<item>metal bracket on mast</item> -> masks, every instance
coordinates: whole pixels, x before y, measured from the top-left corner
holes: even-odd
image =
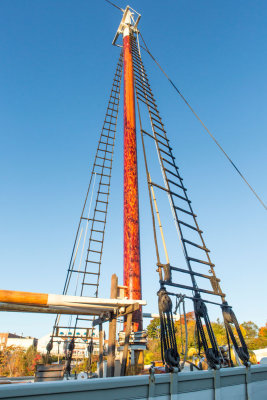
[[[123,46],[116,43],[118,39],[121,34],[123,35],[126,28],[128,31],[129,27],[131,27],[131,31],[134,32],[138,32],[138,31],[137,27],[141,17],[141,15],[132,8],[128,5],[124,11],[123,16],[118,29],[113,40],[112,45],[119,47]]]

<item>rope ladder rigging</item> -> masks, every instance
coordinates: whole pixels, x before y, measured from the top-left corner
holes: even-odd
[[[233,311],[226,301],[226,296],[215,273],[215,266],[210,257],[210,251],[207,247],[203,237],[203,232],[198,225],[197,216],[193,211],[192,204],[175,160],[166,129],[163,123],[141,56],[138,33],[130,33],[130,39],[137,113],[139,117],[141,140],[144,159],[151,212],[160,288],[158,292],[158,300],[161,325],[161,342],[162,360],[169,370],[180,367],[180,357],[177,347],[172,310],[172,297],[176,298],[180,296],[193,301],[199,347],[203,348],[209,367],[215,369],[222,367],[224,361],[209,318],[207,304],[212,304],[221,307],[228,340],[232,343],[239,357],[246,366],[249,362],[249,353],[237,320]],[[111,176],[118,115],[123,64],[123,52],[121,52],[117,66],[102,130],[100,136],[86,196],[78,226],[63,292],[67,295],[71,290],[81,296],[98,297],[103,249],[111,182]],[[182,249],[186,267],[177,266],[170,262],[155,196],[155,191],[167,195],[175,226]],[[61,316],[57,314],[48,353],[55,338],[62,337],[65,329],[69,331],[66,336],[70,338],[67,360],[70,364],[75,342],[79,340],[88,341],[92,336],[92,329],[88,326],[93,323],[94,317],[77,316],[74,322],[70,316],[69,324],[60,325]],[[148,139],[154,144],[161,172],[163,183],[152,179],[146,142]],[[166,258],[166,263],[161,262],[156,225],[157,218]],[[148,115],[151,130],[143,128],[142,109]],[[177,272],[190,279],[191,283],[187,284],[176,278]],[[200,278],[211,284],[209,290],[199,283]],[[209,268],[206,273],[201,272],[201,268]],[[82,336],[81,330],[86,331]],[[228,346],[230,359],[230,346]]]
[[[74,290],[74,295],[93,297],[98,297],[102,258],[109,200],[114,149],[120,98],[120,92],[123,62],[123,55],[121,51],[116,69],[103,125],[98,144],[89,183],[76,234],[63,291],[64,295],[72,293]],[[69,354],[66,358],[71,360],[75,343],[82,342],[80,343],[88,342],[89,338],[92,338],[92,330],[91,325],[94,317],[81,316],[77,315],[74,322],[70,316],[69,322],[64,325],[60,324],[61,314],[56,316],[51,339],[47,349],[49,354],[52,349],[55,338],[65,338],[67,337],[71,339],[66,350]]]
[[[209,318],[206,303],[218,304],[222,309],[223,317],[227,334],[231,341],[239,357],[246,366],[249,361],[249,353],[237,320],[233,311],[226,301],[220,286],[220,282],[215,273],[214,266],[209,255],[210,251],[207,247],[197,221],[197,216],[194,212],[181,176],[173,154],[164,124],[160,115],[158,109],[141,56],[140,47],[135,35],[131,34],[131,41],[136,97],[145,164],[152,217],[158,269],[160,279],[159,302],[159,313],[161,317],[161,332],[162,358],[169,368],[176,367],[179,362],[171,312],[172,306],[170,296],[176,296],[180,294],[171,292],[166,288],[170,287],[192,292],[192,296],[182,295],[186,298],[193,300],[196,323],[199,340],[199,345],[203,347],[209,367],[216,369],[223,365],[223,358],[215,337]],[[186,263],[187,269],[170,265],[168,256],[166,264],[161,264],[158,247],[153,204],[152,199],[154,189],[167,193],[172,213]],[[148,166],[144,137],[151,138],[155,145],[163,179],[164,186],[152,181]],[[142,126],[140,107],[141,102],[146,107],[149,115],[152,133],[147,132]],[[192,285],[188,286],[176,281],[172,276],[176,271],[190,276]],[[210,281],[212,291],[198,286],[197,278],[203,278]],[[210,301],[202,297],[206,294],[221,297],[221,303]],[[208,275],[199,272],[197,266],[204,266],[209,267]],[[198,240],[188,239],[188,232],[196,233]],[[191,253],[193,248],[198,250],[202,256],[198,258]],[[234,334],[232,326],[236,329],[238,340]],[[231,358],[229,346],[229,358]]]

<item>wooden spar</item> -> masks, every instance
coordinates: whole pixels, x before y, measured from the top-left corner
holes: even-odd
[[[126,370],[128,355],[129,347],[129,343],[132,325],[132,313],[128,313],[130,314],[127,314],[127,318],[125,334],[125,339],[123,351],[122,362],[120,375],[123,376],[127,375],[126,374]]]
[[[138,181],[137,166],[136,126],[135,111],[134,79],[133,74],[133,61],[131,49],[130,35],[132,31],[131,13],[128,9],[123,17],[125,25],[123,32],[124,71],[124,285],[128,288],[126,291],[128,299],[141,299],[141,275],[140,252],[139,215]],[[133,331],[139,331],[143,329],[142,312],[141,307],[133,314]]]
[[[103,354],[104,340],[103,327],[102,323],[100,324],[99,325],[99,377],[102,378],[103,378]]]
[[[9,303],[0,303],[0,311],[20,312],[41,313],[55,314],[78,315],[93,315],[98,316],[104,313],[105,315],[110,313],[114,311],[114,308],[108,309],[105,307],[92,308],[90,305],[86,308],[86,307],[81,308],[77,307],[50,306],[37,306],[21,304]]]
[[[42,306],[48,305],[48,294],[37,293],[27,292],[16,291],[6,290],[0,290],[0,302],[12,303],[21,304],[37,305]]]
[[[38,312],[59,314],[88,315],[102,315],[106,313],[114,313],[118,314],[125,311],[128,306],[138,303],[143,305],[147,304],[144,300],[140,301],[124,299],[106,299],[75,296],[69,296],[61,295],[26,292],[6,290],[0,290],[0,311]]]
[[[109,323],[109,332],[108,347],[107,368],[107,377],[112,377],[114,376],[115,368],[115,361],[116,339],[116,315],[113,314]],[[116,275],[117,274],[113,274],[111,278],[111,293],[110,297],[112,298],[116,298],[117,297],[118,279]]]

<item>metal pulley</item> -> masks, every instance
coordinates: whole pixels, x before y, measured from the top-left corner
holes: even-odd
[[[87,348],[88,354],[92,355],[94,346],[93,344],[93,340],[92,337],[89,343]]]
[[[47,344],[46,349],[48,354],[50,354],[50,353],[53,348],[53,340],[51,339]]]
[[[74,349],[75,345],[74,338],[72,338],[68,345],[67,349],[69,350],[67,351],[72,353]]]
[[[165,313],[169,313],[172,312],[172,302],[169,296],[164,288],[163,288],[159,290],[158,295],[158,302],[159,312]]]
[[[227,333],[230,337],[238,356],[246,366],[250,365],[249,358],[249,354],[248,349],[242,334],[241,330],[234,312],[227,302],[224,302],[222,306],[222,311],[225,325]],[[232,329],[231,324],[233,324],[236,330],[241,346],[239,346],[235,336]]]
[[[160,318],[161,332],[161,351],[162,359],[165,364],[167,369],[171,371],[175,368],[179,368],[180,359],[177,347],[173,317],[172,310],[172,302],[165,288],[163,286],[158,292],[158,305]]]

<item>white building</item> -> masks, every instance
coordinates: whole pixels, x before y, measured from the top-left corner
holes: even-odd
[[[61,329],[57,337],[54,337],[53,342],[53,347],[50,354],[63,356],[65,354],[66,346],[70,341],[73,335],[73,329]],[[81,332],[80,333],[78,329],[75,333],[75,336],[81,336],[75,339],[75,347],[73,353],[73,358],[79,358],[88,357],[88,353],[87,349],[91,339],[86,339],[86,332]],[[43,354],[46,354],[47,350],[46,348],[48,343],[51,339],[51,334],[48,334],[38,340],[37,351]],[[93,354],[99,354],[99,342],[98,333],[94,332],[93,335]]]
[[[27,337],[20,336],[12,333],[7,332],[5,333],[0,333],[0,350],[2,350],[7,347],[13,346],[14,347],[19,347],[25,350],[32,346],[36,347],[37,345],[37,339],[34,338],[29,336]]]
[[[11,346],[23,348],[25,350],[32,346],[36,347],[37,343],[37,339],[30,337],[25,337],[27,338],[20,337],[22,338],[9,338],[8,337],[6,346],[8,347]]]

